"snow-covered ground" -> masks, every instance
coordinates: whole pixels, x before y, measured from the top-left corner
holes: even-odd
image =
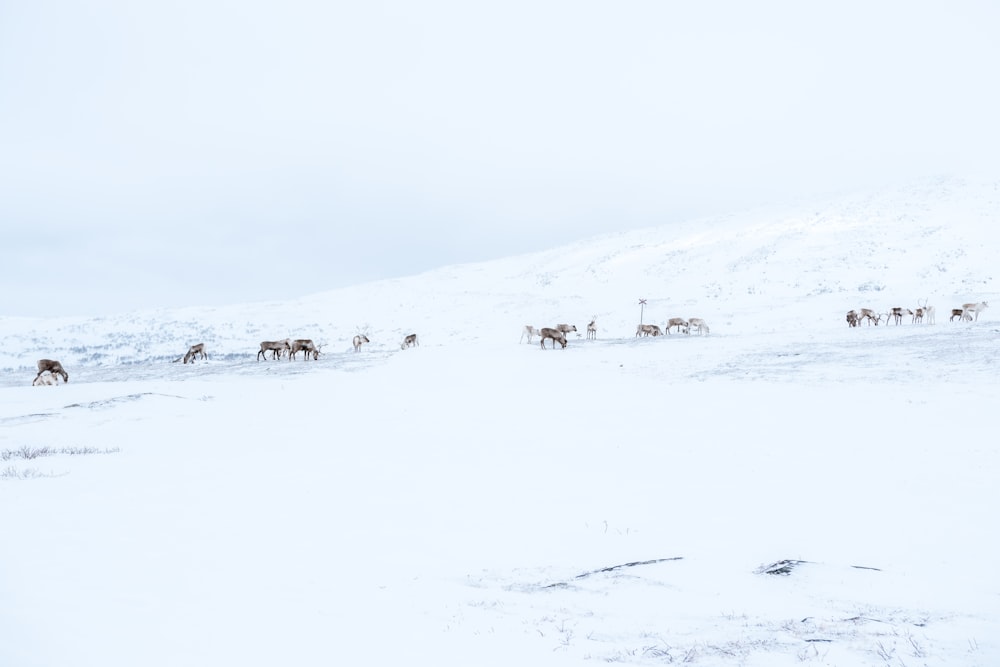
[[[952,307],[998,298],[993,273],[1000,248],[998,180],[940,179],[898,190],[595,238],[549,251],[271,303],[135,312],[93,319],[0,319],[0,666],[431,664],[482,665],[597,663],[727,665],[1000,665],[1000,547],[994,526],[1000,456],[993,432],[1000,327],[990,307],[974,322],[948,321]],[[937,308],[937,324],[848,328],[843,315],[851,308],[916,307],[924,298]],[[309,337],[324,345],[319,361],[255,361],[260,340]],[[635,338],[640,313],[646,323],[699,315],[709,322],[711,334]],[[565,351],[518,343],[522,327],[576,324]],[[40,357],[61,359],[71,382],[57,387],[29,387]],[[205,342],[211,359],[187,365],[172,362],[194,343]],[[355,355],[349,339],[361,329],[372,341]],[[415,331],[421,346],[401,351],[400,340]],[[596,315],[597,340],[582,336]]]

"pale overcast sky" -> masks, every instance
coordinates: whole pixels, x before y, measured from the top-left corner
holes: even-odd
[[[287,298],[381,278],[554,247],[589,236],[940,174],[993,170],[1000,147],[997,65],[1000,61],[1000,5],[990,2],[866,2],[468,1],[197,0],[164,2],[36,0],[0,3],[0,273],[4,286],[0,315],[106,314],[150,306],[208,305]]]

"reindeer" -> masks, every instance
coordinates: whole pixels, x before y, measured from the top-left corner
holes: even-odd
[[[564,332],[560,331],[558,328],[542,328],[540,332],[540,344],[542,349],[546,349],[544,344],[547,339],[552,339],[552,348],[553,350],[556,342],[560,343],[562,348],[565,349],[568,343]]]
[[[312,340],[308,339],[295,339],[291,344],[289,354],[289,360],[295,359],[297,352],[304,351],[304,360],[308,360],[311,353],[313,360],[317,360],[320,353],[320,347],[314,344]]]
[[[596,340],[597,333],[596,324],[596,314],[587,326],[587,336],[586,336],[588,340]]]
[[[258,363],[262,358],[266,359],[266,352],[272,352],[272,360],[278,359],[283,353],[289,351],[291,346],[291,340],[287,338],[279,341],[262,341],[260,344],[260,349],[257,355]]]
[[[209,359],[205,351],[205,347],[203,343],[199,343],[191,346],[183,358],[183,364],[193,363],[196,358],[200,357],[205,360]]]
[[[642,336],[647,337],[651,335],[655,337],[656,336],[662,335],[662,331],[658,325],[648,324],[639,324],[637,326],[636,337]]]
[[[975,321],[978,321],[978,317],[979,313],[986,309],[989,304],[985,301],[977,303],[967,303],[962,305],[963,314],[971,320],[974,313]]]
[[[934,306],[930,305],[924,307],[924,314],[928,325],[932,325],[935,324],[936,310]]]
[[[960,308],[961,309],[951,309],[951,316],[948,321],[953,321],[957,317],[961,321],[972,321],[972,316],[966,313],[965,310]]]
[[[710,333],[710,330],[705,320],[701,318],[691,318],[688,320],[689,328],[693,328],[700,335],[704,334],[706,335]]]
[[[557,324],[555,328],[559,331],[566,335],[567,335],[571,332],[577,332],[577,329],[575,325],[563,324]]]
[[[533,337],[540,335],[540,332],[531,325],[525,325],[523,330],[521,336],[519,343],[524,341],[524,337],[527,336],[528,340],[527,342],[530,344]]]
[[[414,333],[415,334],[410,334],[405,337],[401,344],[401,349],[405,350],[410,347],[419,346],[418,336]]]
[[[59,376],[51,373],[46,373],[35,377],[32,383],[32,386],[51,386],[58,385],[59,381]]]
[[[846,315],[846,320],[850,328],[859,326],[859,322],[860,322],[858,313],[854,309],[848,311]]]
[[[690,330],[689,322],[682,318],[676,317],[668,320],[665,327],[668,334],[670,334],[670,329],[676,325],[679,334],[681,332],[688,334]]]
[[[365,334],[358,334],[353,337],[353,341],[352,341],[354,352],[359,352],[361,349],[363,343],[369,343],[370,341]]]
[[[59,361],[46,359],[42,359],[37,362],[38,373],[35,378],[36,382],[42,374],[47,372],[52,376],[61,375],[64,382],[68,383],[68,374],[63,368]],[[43,381],[42,382],[47,384],[47,382]]]
[[[867,321],[870,327],[873,321],[876,327],[878,326],[881,316],[871,309],[865,308],[861,308],[859,312],[858,327],[861,321]]]
[[[894,320],[896,325],[901,324],[902,318],[905,316],[913,316],[914,313],[910,309],[901,307],[892,307],[887,316],[887,325],[890,318]]]

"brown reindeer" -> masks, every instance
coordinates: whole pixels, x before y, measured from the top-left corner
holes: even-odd
[[[680,317],[676,317],[668,320],[665,327],[668,334],[670,334],[670,329],[676,325],[678,332],[689,333],[690,329],[689,322]]]
[[[311,339],[297,339],[291,342],[289,357],[290,361],[294,359],[299,351],[304,351],[304,360],[308,360],[310,354],[313,358],[313,360],[317,360],[320,353],[320,347],[315,345]]]
[[[565,324],[557,324],[555,328],[559,331],[566,335],[567,335],[571,332],[577,332],[577,329],[575,325]]]
[[[851,327],[857,327],[859,324],[859,316],[857,312],[853,310],[848,311],[846,315],[846,320],[850,328]]]
[[[68,382],[68,374],[63,368],[59,361],[46,359],[42,359],[37,362],[38,373],[35,378],[36,382],[42,374],[47,372],[52,376],[61,376],[64,382]]]
[[[192,363],[200,356],[203,359],[207,360],[208,357],[203,343],[199,343],[191,346],[183,358],[183,364]]]
[[[358,352],[361,350],[362,344],[371,342],[365,334],[358,334],[354,336],[352,343],[353,345],[354,352]]]
[[[290,351],[291,343],[289,338],[279,341],[262,341],[260,344],[260,349],[257,355],[258,363],[262,357],[266,359],[266,352],[272,352],[272,360],[278,359],[283,353]]]
[[[656,336],[662,335],[662,331],[658,325],[648,324],[639,324],[637,326],[636,337],[642,336],[646,337],[651,335],[655,337]]]
[[[547,339],[552,339],[552,349],[554,349],[555,343],[559,342],[564,350],[568,343],[564,332],[561,331],[556,328],[542,328],[540,332],[540,344],[542,349],[546,349],[544,344]]]
[[[963,309],[959,308],[960,309],[951,309],[951,316],[948,321],[953,321],[957,317],[961,321],[972,321],[972,316]]]
[[[410,334],[405,337],[401,344],[401,349],[406,349],[410,347],[419,346],[418,336],[414,333],[415,334]]]

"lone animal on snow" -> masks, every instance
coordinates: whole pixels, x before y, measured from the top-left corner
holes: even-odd
[[[527,336],[529,345],[531,342],[533,337],[540,335],[540,332],[531,325],[525,325],[523,330],[521,336],[519,343],[524,341],[525,336]]]
[[[410,347],[419,346],[417,334],[408,334],[403,340],[401,344],[401,349],[406,349]]]
[[[193,361],[200,356],[203,359],[208,359],[207,354],[205,351],[205,347],[203,343],[199,343],[191,346],[183,358],[183,363],[186,364]]]
[[[704,319],[700,318],[691,318],[688,320],[689,326],[689,330],[693,329],[700,335],[704,334],[706,335],[710,333],[709,327]]]
[[[542,349],[546,349],[544,344],[547,339],[553,340],[552,349],[554,349],[555,343],[559,342],[564,350],[568,343],[564,332],[561,331],[556,328],[542,328],[540,332],[540,344]]]
[[[291,342],[289,359],[291,360],[295,359],[297,353],[300,351],[304,351],[304,360],[308,360],[310,354],[313,358],[313,360],[317,360],[320,353],[320,348],[314,344],[311,339],[297,339]]]
[[[596,326],[596,315],[592,320],[587,326],[587,340],[596,340],[597,331]]]
[[[63,368],[59,361],[46,359],[42,359],[37,362],[38,373],[35,378],[36,382],[42,374],[47,372],[52,376],[58,375],[62,377],[64,382],[68,382],[68,374]],[[42,383],[49,384],[43,380]]]
[[[262,341],[260,344],[260,349],[257,355],[258,362],[262,357],[266,359],[266,352],[271,351],[272,353],[272,360],[277,359],[281,356],[282,353],[290,351],[291,343],[290,339],[287,338],[280,341]]]
[[[853,310],[848,311],[846,315],[846,320],[850,328],[851,327],[857,327],[859,324],[859,317],[857,311]]]
[[[359,334],[354,336],[352,343],[353,344],[354,352],[359,352],[361,349],[363,343],[368,343],[370,342],[366,335],[362,334]]]
[[[670,329],[676,326],[679,333],[683,331],[683,333],[689,333],[690,328],[689,322],[682,318],[676,317],[668,320],[665,327],[668,334],[670,334]]]
[[[652,335],[653,337],[662,335],[662,331],[658,325],[646,324],[637,325],[636,337],[642,336],[644,337]]]
[[[989,304],[985,301],[977,303],[969,303],[963,304],[962,308],[964,316],[968,316],[968,319],[972,319],[973,314],[975,321],[978,321],[978,317],[979,313],[986,309]]]

